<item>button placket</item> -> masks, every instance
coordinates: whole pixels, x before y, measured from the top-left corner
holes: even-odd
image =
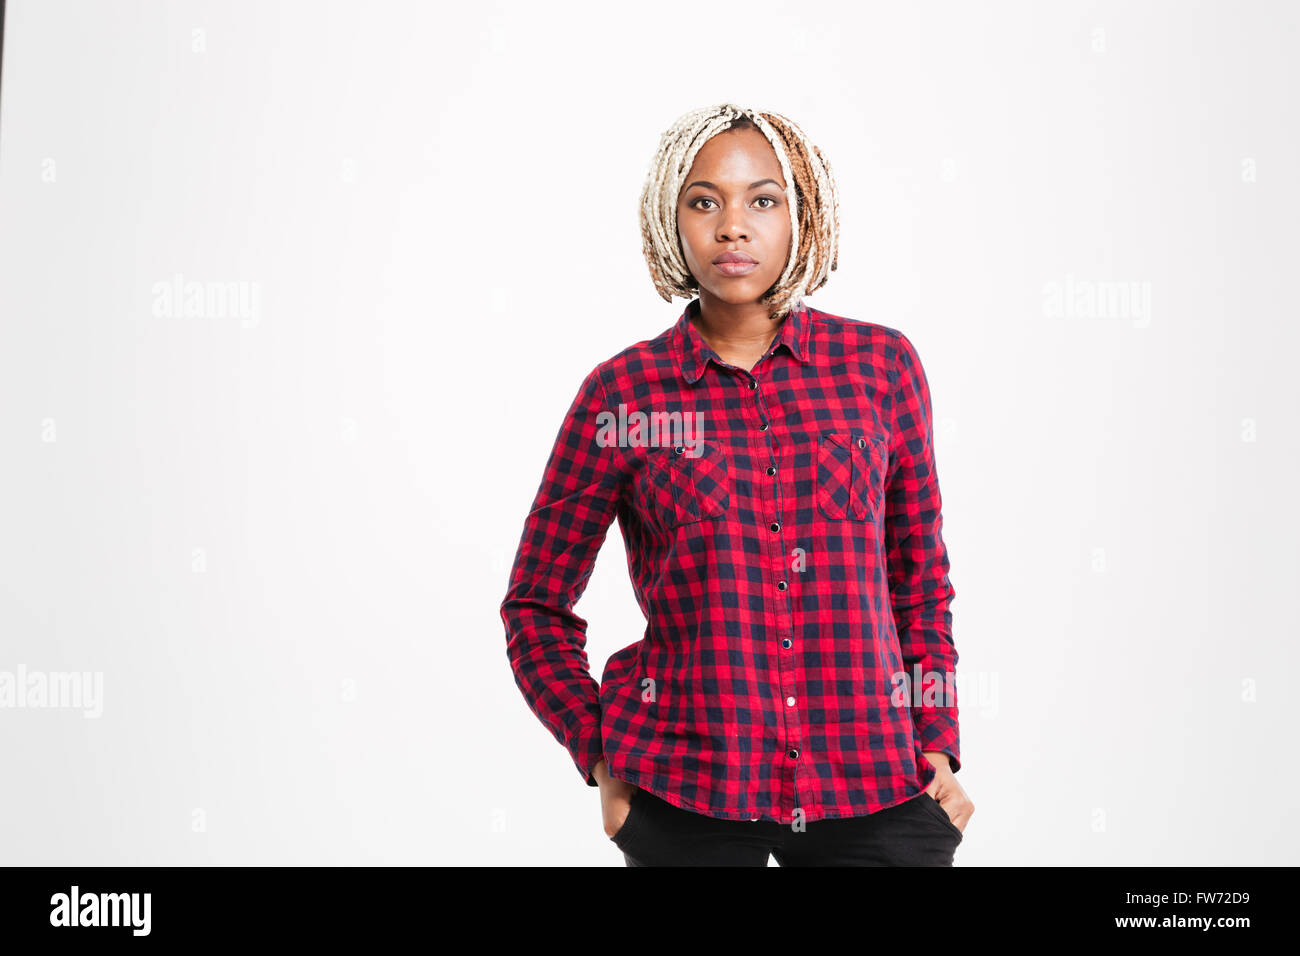
[[[786,550],[783,543],[783,525],[780,519],[783,496],[776,466],[777,458],[775,443],[764,404],[763,394],[755,379],[751,387],[755,400],[754,408],[761,422],[758,430],[767,437],[762,446],[770,463],[766,469],[767,475],[778,479],[771,482],[759,482],[759,514],[774,515],[769,525],[767,553],[777,592],[775,603],[776,634],[793,633],[793,607],[786,577]],[[773,654],[776,666],[776,682],[780,697],[793,702],[795,686],[795,661],[790,653]],[[784,810],[797,806],[797,765],[788,762],[780,774],[780,792],[777,796],[778,806]],[[793,744],[799,740],[800,726],[797,709],[791,705],[782,709],[784,734],[781,745],[788,752],[798,753]],[[787,653],[791,645],[788,639],[780,643]]]

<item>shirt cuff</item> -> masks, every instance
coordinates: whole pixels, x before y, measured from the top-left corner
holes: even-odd
[[[570,740],[568,747],[578,771],[590,788],[599,786],[592,774],[594,767],[603,757],[603,743],[600,725],[587,725],[582,728],[575,737]]]
[[[956,717],[942,709],[927,708],[913,711],[913,715],[917,738],[921,751],[934,752],[943,752],[949,757],[950,769],[955,774],[960,768],[959,730]]]

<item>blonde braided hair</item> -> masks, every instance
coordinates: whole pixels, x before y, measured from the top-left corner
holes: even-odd
[[[662,134],[657,152],[649,169],[641,196],[640,215],[643,250],[656,290],[666,302],[677,296],[691,298],[698,293],[698,283],[686,264],[677,225],[677,204],[684,181],[700,148],[710,139],[728,129],[756,128],[772,145],[787,185],[785,192],[791,219],[791,247],[783,274],[762,299],[771,305],[771,317],[778,318],[795,305],[800,297],[823,287],[837,267],[839,219],[838,191],[829,162],[794,122],[777,113],[757,111],[729,103],[687,112]]]

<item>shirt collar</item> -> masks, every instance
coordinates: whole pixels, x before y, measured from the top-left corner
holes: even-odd
[[[701,377],[710,358],[719,363],[723,362],[713,349],[706,344],[691,320],[699,315],[700,301],[698,296],[687,304],[675,326],[675,340],[681,372],[686,381],[693,384]],[[772,350],[783,344],[801,364],[807,361],[808,336],[811,324],[808,305],[799,297],[783,321]]]

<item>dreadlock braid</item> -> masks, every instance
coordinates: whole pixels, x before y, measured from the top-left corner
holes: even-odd
[[[656,289],[665,302],[676,296],[691,298],[698,292],[698,283],[687,267],[677,225],[677,205],[682,186],[699,150],[711,138],[729,129],[757,129],[772,145],[786,182],[786,197],[791,219],[791,246],[783,274],[763,297],[775,319],[789,310],[801,296],[821,289],[838,265],[839,195],[829,162],[794,122],[776,112],[760,112],[730,103],[686,112],[662,135],[641,195],[640,218],[643,251]]]

